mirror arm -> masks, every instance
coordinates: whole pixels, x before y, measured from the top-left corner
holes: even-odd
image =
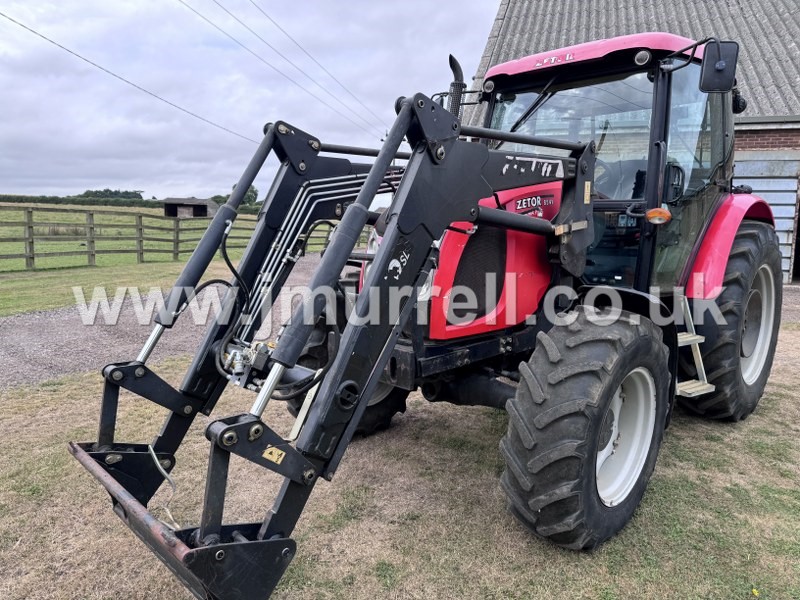
[[[709,37],[696,42],[682,49],[676,51],[670,54],[660,61],[660,67],[663,72],[673,72],[683,68],[689,64],[694,60],[697,48],[702,45],[712,41],[716,41],[719,54],[719,41],[717,38]],[[681,57],[687,50],[691,50],[691,54],[683,61],[677,65],[665,62],[671,59]]]

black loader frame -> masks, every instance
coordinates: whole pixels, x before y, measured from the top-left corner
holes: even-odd
[[[452,222],[463,221],[545,236],[556,281],[571,282],[582,275],[593,236],[591,221],[595,146],[463,126],[457,117],[422,94],[398,100],[396,120],[380,151],[322,144],[319,140],[282,121],[267,126],[261,143],[227,203],[221,207],[168,297],[151,336],[135,361],[108,365],[102,370],[105,381],[97,442],[70,443],[70,452],[110,492],[115,513],[140,537],[198,598],[266,598],[271,594],[297,550],[291,535],[318,478],[332,478],[415,306],[417,293],[436,261],[436,243]],[[335,288],[364,228],[379,217],[368,209],[376,193],[394,191],[383,240],[353,311],[364,321],[378,302],[380,319],[365,325],[350,320],[331,350],[332,361],[325,370],[314,371],[297,364],[326,305],[326,295],[313,293],[297,309],[273,348],[251,344],[266,311],[276,300],[311,230],[321,222],[339,221],[309,285],[312,291]],[[224,242],[241,201],[269,154],[274,152],[282,164],[261,211],[254,232],[223,302],[225,309],[209,329],[180,388],[175,389],[145,366],[163,331],[172,327],[185,305],[198,290],[201,277]],[[149,513],[145,507],[175,466],[175,454],[198,413],[209,415],[229,381],[257,393],[251,412],[211,421],[205,432],[211,445],[201,521],[197,527],[175,530]],[[286,479],[262,523],[222,524],[230,455],[236,455],[282,475]],[[282,438],[260,419],[278,386],[288,381],[310,381],[319,386],[294,444]],[[563,179],[563,203],[555,222],[478,205],[498,191]],[[171,411],[158,435],[149,445],[117,442],[115,432],[120,388],[128,390]],[[524,143],[567,150],[570,157],[560,158],[491,150],[488,145],[465,140],[464,136]],[[374,164],[358,164],[319,152],[375,157]],[[400,289],[408,290],[397,314],[389,315],[389,298]],[[521,156],[530,169],[506,168]],[[413,149],[409,155],[397,152],[405,137]],[[392,166],[396,158],[408,159],[405,167]],[[560,169],[543,168],[558,161]]]

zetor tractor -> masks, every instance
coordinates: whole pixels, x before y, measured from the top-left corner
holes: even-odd
[[[221,207],[169,295],[137,360],[107,365],[97,442],[69,444],[71,453],[111,494],[114,510],[199,599],[268,598],[297,551],[291,535],[318,479],[332,479],[353,436],[386,427],[416,388],[429,400],[494,407],[508,411],[508,431],[499,444],[507,466],[501,480],[513,515],[534,532],[565,548],[590,549],[614,536],[631,519],[648,483],[676,398],[690,411],[715,419],[741,420],[756,408],[773,362],[781,305],[781,259],[769,205],[733,181],[734,114],[747,104],[734,86],[738,44],[710,39],[696,42],[661,32],[596,41],[491,67],[479,92],[466,92],[457,62],[450,60],[457,79],[439,103],[421,94],[398,99],[396,120],[380,150],[326,144],[283,121],[268,125],[262,142],[227,203]],[[177,530],[148,513],[147,504],[175,467],[175,453],[198,414],[209,415],[229,382],[255,393],[250,412],[210,420],[204,432],[211,446],[200,524]],[[210,327],[180,387],[176,390],[145,365],[154,347],[200,289],[211,283],[228,285],[223,310]],[[226,524],[222,517],[231,455],[280,474],[285,480],[263,522]],[[309,285],[310,289],[272,345],[256,337],[315,227],[336,223]],[[268,155],[274,152],[281,164],[238,268],[228,258],[225,243],[240,202]],[[169,410],[160,432],[149,444],[117,441],[115,431],[120,388],[128,390]],[[286,438],[261,420],[269,400],[285,401],[297,420]],[[232,280],[199,282],[218,249],[232,272]],[[484,127],[465,126],[459,118],[463,104],[484,105]],[[391,195],[385,211],[372,210],[376,194]],[[357,244],[369,225],[375,228],[366,251]],[[373,157],[374,163],[352,162],[341,155]],[[397,151],[405,138],[413,151]]]

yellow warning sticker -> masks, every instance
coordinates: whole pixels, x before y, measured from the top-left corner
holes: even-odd
[[[272,462],[279,465],[284,458],[286,453],[278,448],[273,446],[269,446],[262,454],[263,458]]]
[[[586,204],[590,204],[591,188],[591,182],[586,180],[585,184],[584,203]]]

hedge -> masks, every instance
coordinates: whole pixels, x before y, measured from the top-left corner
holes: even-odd
[[[11,203],[67,205],[94,206],[131,207],[154,208],[159,208],[161,205],[160,201],[153,200],[110,198],[97,198],[75,197],[11,195],[0,194],[0,203],[4,202]],[[261,205],[254,206],[246,206],[240,207],[239,212],[245,214],[256,214],[259,212]]]

